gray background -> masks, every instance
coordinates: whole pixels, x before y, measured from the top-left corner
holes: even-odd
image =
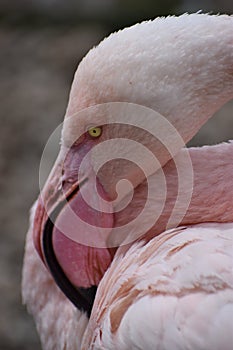
[[[199,10],[233,14],[233,4],[231,0],[182,1],[118,0],[33,0],[0,0],[0,99],[1,103],[0,114],[1,121],[0,134],[0,208],[1,230],[0,259],[0,350],[29,349],[39,350],[40,346],[33,322],[21,304],[20,287],[24,243],[28,222],[28,210],[38,194],[38,173],[40,157],[47,139],[56,126],[62,121],[68,97],[69,89],[76,66],[85,53],[110,32],[144,19],[153,18],[158,15],[177,14]],[[233,103],[229,103],[204,127],[191,143],[197,145],[214,143],[233,138]]]

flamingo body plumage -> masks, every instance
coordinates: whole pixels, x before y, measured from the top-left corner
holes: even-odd
[[[87,328],[83,349],[145,349],[151,350],[156,349],[222,349],[231,350],[233,341],[232,326],[233,296],[233,276],[232,272],[233,250],[233,223],[224,224],[206,223],[188,227],[182,227],[168,231],[145,244],[139,242],[131,247],[124,256],[117,255],[99,286],[97,297],[93,312],[93,317]]]

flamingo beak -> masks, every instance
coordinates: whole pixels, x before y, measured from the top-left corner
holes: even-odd
[[[60,265],[56,257],[53,247],[53,236],[54,224],[58,216],[62,210],[77,193],[80,185],[78,183],[73,186],[72,191],[68,194],[64,200],[57,204],[49,216],[45,224],[43,229],[42,240],[42,249],[45,262],[53,277],[55,281],[60,288],[66,296],[78,309],[83,311],[87,313],[88,317],[90,317],[91,312],[94,301],[97,288],[96,286],[92,286],[88,288],[75,287],[70,281],[67,277]]]
[[[102,202],[98,200],[97,192],[94,191],[95,186],[104,199],[108,199],[107,195],[98,179],[93,177],[91,166],[87,168],[86,173],[79,177],[79,166],[83,158],[91,146],[82,146],[81,145],[71,147],[66,156],[59,156],[57,161],[38,200],[33,226],[34,244],[37,251],[40,257],[53,277],[56,283],[69,300],[80,310],[84,311],[90,316],[98,284],[110,264],[112,260],[112,255],[108,248],[102,244],[106,240],[102,236],[102,228],[105,228],[106,232],[110,232],[113,226],[113,215],[100,206]],[[98,209],[95,209],[83,199],[80,189],[81,186],[87,197],[96,204]],[[90,223],[89,225],[82,224],[83,222]]]
[[[47,198],[47,206],[42,200],[42,195],[39,199],[34,224],[34,245],[42,260],[50,272],[58,286],[68,299],[80,310],[86,312],[88,317],[90,317],[91,312],[95,297],[97,286],[92,286],[88,288],[77,287],[72,284],[60,265],[56,256],[53,245],[53,236],[56,220],[61,212],[78,193],[81,185],[87,180],[85,179],[79,183],[77,182],[72,184],[65,194],[60,192],[55,195],[55,198]],[[51,212],[48,214],[48,209]]]

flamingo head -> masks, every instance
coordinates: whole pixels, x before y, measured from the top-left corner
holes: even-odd
[[[97,286],[111,262],[118,245],[127,239],[127,233],[140,232],[137,238],[145,233],[147,219],[134,223],[135,217],[140,214],[148,192],[148,186],[144,185],[149,176],[158,172],[169,159],[173,158],[209,117],[233,96],[233,16],[212,16],[201,14],[194,14],[177,17],[159,18],[152,21],[142,23],[113,34],[98,46],[90,51],[80,64],[75,75],[63,127],[61,149],[57,160],[38,201],[34,222],[34,244],[40,256],[52,274],[56,282],[72,302],[80,309],[90,314]],[[125,230],[121,231],[118,226],[119,218],[124,218]],[[155,185],[152,197],[160,198]],[[120,237],[112,241],[111,236]],[[127,226],[131,221],[135,224]]]

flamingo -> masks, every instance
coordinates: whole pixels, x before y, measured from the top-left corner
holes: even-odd
[[[22,287],[23,299],[35,320],[43,348],[47,350],[58,349],[167,349],[232,349],[233,339],[232,315],[233,311],[233,259],[232,162],[233,142],[216,145],[186,149],[180,140],[187,143],[199,129],[220,107],[233,98],[233,17],[225,15],[185,14],[178,17],[159,18],[130,27],[111,35],[88,53],[78,67],[71,90],[62,133],[61,151],[44,188],[32,209],[25,251]],[[149,128],[157,130],[161,120],[169,127],[158,129],[163,135],[162,141],[154,138],[152,134],[133,125],[110,122],[115,111],[122,122],[126,112],[139,111],[139,118],[154,117]],[[125,146],[123,138],[129,138],[150,149],[142,164],[147,167],[145,173],[131,162],[115,156],[116,150],[134,156]],[[127,226],[140,212],[145,203],[149,178],[153,178],[152,199],[143,220],[131,225],[121,238],[111,235],[114,228]],[[104,148],[108,154],[114,154],[113,160],[109,162],[94,176],[95,163],[104,155],[97,150],[107,140],[121,141]],[[84,225],[79,221],[73,225],[69,208],[92,225]],[[181,198],[177,203],[179,175],[183,178]],[[116,185],[126,178],[121,194],[116,192]],[[130,196],[130,201],[119,210],[115,209]],[[154,215],[156,219],[145,231],[145,225]],[[189,198],[187,208],[182,207],[185,197]],[[90,206],[82,199],[81,193],[88,199]],[[151,154],[158,160],[150,164]],[[166,198],[164,199],[164,183],[166,183]],[[174,138],[171,130],[179,131]],[[170,221],[175,207],[175,219]],[[160,211],[161,200],[165,204]]]

